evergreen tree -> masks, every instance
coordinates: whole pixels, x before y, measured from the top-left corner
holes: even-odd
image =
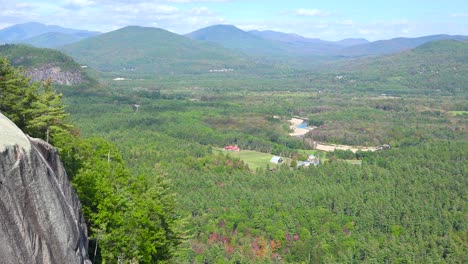
[[[49,142],[50,136],[51,134],[67,132],[71,130],[71,125],[67,123],[65,118],[69,115],[65,113],[64,106],[61,101],[62,94],[58,94],[52,90],[51,81],[48,80],[43,83],[43,91],[37,95],[37,99],[31,104],[31,108],[26,111],[31,118],[26,121],[26,130],[33,136],[42,138]]]
[[[93,248],[90,252],[96,263],[154,263],[164,263],[164,261],[170,261],[177,251],[179,245],[182,241],[181,219],[176,212],[173,196],[167,192],[168,188],[167,183],[157,176],[132,176],[115,146],[101,139],[89,139],[80,143],[78,154],[83,160],[82,166],[74,176],[73,182],[83,206],[83,213],[88,222],[91,244]]]
[[[0,111],[14,122],[20,129],[24,130],[26,126],[26,123],[29,117],[27,115],[26,110],[30,108],[36,97],[35,93],[37,88],[36,84],[30,84],[22,69],[17,69],[11,66],[6,58],[0,58]]]
[[[40,87],[40,83],[30,83],[30,79],[26,77],[24,72],[20,67],[19,69],[12,67],[6,59],[0,57],[0,111],[9,118],[21,129],[32,136],[42,138],[48,142],[53,135],[58,133],[69,132],[72,126],[66,122],[65,118],[68,114],[65,113],[61,95],[52,90],[51,80],[47,80]]]

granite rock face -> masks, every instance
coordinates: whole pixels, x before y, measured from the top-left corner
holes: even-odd
[[[69,264],[90,264],[87,253],[88,244],[86,226],[81,211],[81,205],[77,196],[71,186],[56,150],[49,144],[39,139],[29,138],[7,118],[0,113],[0,263],[19,263],[32,264],[36,263]]]
[[[26,71],[26,75],[31,78],[31,81],[43,81],[49,79],[54,83],[62,85],[73,85],[82,83],[84,80],[83,74],[78,71],[69,71],[63,70],[59,67],[54,66],[50,64],[45,64],[38,67],[31,68]]]

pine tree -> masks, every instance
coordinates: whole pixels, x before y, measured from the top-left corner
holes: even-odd
[[[58,133],[65,133],[69,132],[72,126],[66,122],[65,118],[69,115],[65,113],[64,106],[61,100],[63,94],[58,94],[52,90],[50,79],[43,83],[43,91],[37,95],[37,99],[31,104],[31,108],[26,111],[30,116],[31,118],[26,121],[26,130],[33,136],[39,137],[44,139],[48,142],[50,141],[51,135]]]
[[[36,100],[36,96],[37,84],[29,84],[29,78],[26,77],[22,69],[17,69],[11,66],[5,58],[0,58],[0,111],[14,122],[20,129],[24,130],[26,127],[26,123],[29,117],[25,111],[31,107],[33,101]]]

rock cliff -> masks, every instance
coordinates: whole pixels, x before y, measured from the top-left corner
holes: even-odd
[[[8,119],[0,113],[0,263],[19,263],[32,264],[36,263],[79,264],[90,264],[87,254],[87,235],[85,223],[81,213],[81,205],[69,182],[65,171],[56,150],[52,146],[41,140],[28,137]]]
[[[26,75],[31,78],[32,81],[41,81],[49,79],[54,83],[62,85],[73,85],[82,83],[84,80],[83,74],[79,71],[68,71],[64,70],[59,67],[48,64],[44,64],[37,67],[33,67],[26,70]]]

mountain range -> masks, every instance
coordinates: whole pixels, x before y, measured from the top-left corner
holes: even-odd
[[[197,40],[213,42],[227,48],[241,51],[249,54],[258,55],[332,55],[339,54],[340,50],[346,47],[361,44],[366,44],[370,42],[364,39],[346,39],[339,41],[326,41],[314,38],[308,38],[295,34],[272,31],[259,31],[255,30],[246,32],[232,25],[215,25],[195,31],[184,36]]]
[[[29,22],[31,23],[18,24],[0,30],[0,43],[23,43],[38,47],[52,48],[76,42],[82,39],[100,34],[99,32],[66,28],[53,25],[46,25],[34,22]]]
[[[219,45],[192,40],[188,38],[162,29],[136,26],[131,26],[82,40],[72,44],[61,47],[60,50],[71,56],[80,63],[90,66],[101,71],[127,71],[143,73],[194,73],[207,72],[211,70],[245,68],[253,62],[248,57],[241,53],[224,48]]]
[[[38,68],[37,65],[47,64],[46,70],[57,66],[52,61],[60,61],[61,69],[73,68],[73,72],[80,72],[81,67],[89,66],[99,71],[143,77],[150,75],[220,73],[235,74],[239,72],[254,74],[286,72],[290,70],[305,70],[340,76],[339,82],[353,81],[348,84],[353,86],[357,80],[363,88],[372,87],[375,82],[385,82],[394,87],[410,85],[424,89],[446,90],[451,92],[460,90],[468,73],[464,63],[468,58],[467,36],[436,35],[417,38],[399,38],[372,42],[362,39],[347,39],[334,42],[308,38],[297,35],[271,31],[243,31],[233,26],[220,25],[196,31],[187,36],[183,36],[161,29],[148,27],[130,26],[106,33],[91,36],[58,48],[80,64],[72,63],[70,58],[46,49],[30,50],[22,46],[7,47],[8,45],[1,46],[0,55],[8,57],[13,63],[29,68]],[[315,57],[305,56],[314,54],[328,54],[329,63],[317,62],[320,66],[313,69],[307,62]],[[282,56],[286,59],[271,62],[266,58]],[[337,55],[345,51],[349,57]]]
[[[217,46],[243,53],[247,55],[289,57],[320,56],[353,57],[382,55],[395,53],[414,48],[420,45],[436,40],[450,39],[463,41],[468,40],[468,36],[452,35],[435,35],[412,38],[395,38],[387,40],[380,40],[371,42],[365,39],[356,38],[337,41],[328,41],[315,38],[308,38],[292,33],[285,33],[268,30],[264,31],[253,30],[248,32],[231,25],[214,25],[194,31],[184,36],[193,40],[204,42],[210,42],[209,47]],[[73,29],[31,22],[8,27],[0,30],[0,43],[22,43],[38,47],[56,48],[75,43],[100,34],[99,32]],[[182,42],[189,42],[178,38]],[[173,35],[170,39],[174,39]]]
[[[432,41],[449,39],[462,41],[468,40],[468,36],[452,35],[436,35],[413,38],[396,38],[371,42],[364,39],[346,39],[339,41],[326,41],[314,38],[306,38],[296,34],[286,33],[271,31],[244,31],[231,25],[215,25],[195,31],[186,35],[187,37],[198,40],[216,43],[229,49],[238,50],[253,55],[286,55],[295,56],[326,55],[350,57],[354,57],[391,54],[414,48],[418,46]]]

